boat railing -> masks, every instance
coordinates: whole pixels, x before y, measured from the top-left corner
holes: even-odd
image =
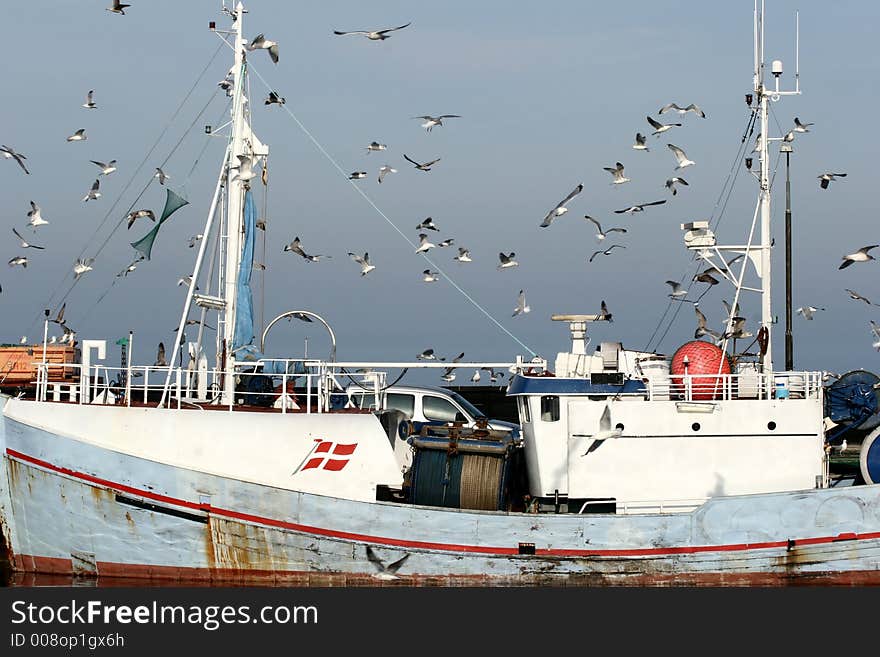
[[[699,498],[668,500],[590,500],[585,501],[579,510],[579,514],[591,513],[591,507],[603,507],[611,503],[615,504],[617,514],[656,513],[684,513],[692,511],[706,502],[708,497]]]
[[[644,379],[646,386],[648,401],[678,401],[691,402],[723,400],[732,400],[805,399],[820,399],[823,383],[823,376],[821,372],[791,371],[770,373],[746,372],[734,374],[705,374],[667,375],[660,377],[648,377]]]

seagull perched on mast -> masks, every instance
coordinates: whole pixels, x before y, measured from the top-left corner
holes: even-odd
[[[17,152],[9,146],[3,145],[0,148],[0,153],[2,153],[5,159],[14,159],[27,175],[30,173],[22,160],[27,159],[23,154]]]
[[[249,51],[260,49],[264,49],[267,50],[272,61],[277,64],[279,60],[279,55],[278,44],[274,41],[266,39],[263,33],[261,33],[256,36],[246,48]]]
[[[462,118],[458,115],[443,115],[437,116],[424,115],[420,116],[412,117],[426,120],[421,126],[428,132],[432,131],[434,126],[443,126],[442,119],[447,118]]]
[[[569,210],[566,206],[569,201],[583,191],[583,184],[578,184],[575,188],[546,215],[539,227],[549,227],[554,219],[562,215]]]
[[[874,256],[870,255],[868,251],[879,246],[879,245],[870,245],[863,247],[857,251],[851,254],[845,255],[842,257],[843,263],[839,266],[839,270],[845,268],[851,265],[855,262],[865,262],[869,260],[875,260]]]
[[[391,35],[388,33],[408,27],[412,22],[407,22],[409,23],[397,27],[378,30],[365,30],[343,31],[334,30],[334,35],[353,35],[360,34],[364,35],[367,39],[376,41],[388,39]]]

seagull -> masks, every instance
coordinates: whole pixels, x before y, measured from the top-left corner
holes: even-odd
[[[95,200],[101,196],[101,193],[97,190],[99,190],[100,183],[97,178],[92,185],[89,191],[86,196],[82,199],[85,203],[89,200]]]
[[[759,152],[762,148],[762,137],[761,133],[758,133],[755,140],[755,144],[753,149],[752,152]]]
[[[875,340],[872,345],[876,350],[880,351],[880,327],[873,320],[869,320],[872,328],[872,330]]]
[[[620,227],[609,228],[607,231],[603,231],[601,224],[597,220],[592,217],[588,215],[584,215],[584,218],[590,221],[596,226],[598,231],[596,237],[597,241],[601,242],[606,238],[608,233],[614,232],[627,233],[627,229]]]
[[[206,329],[214,330],[214,327],[197,319],[187,319],[184,325],[203,325]],[[172,332],[177,332],[179,328],[174,328]],[[305,321],[311,321],[310,319]]]
[[[472,262],[469,249],[459,247],[459,254],[453,258],[455,260],[464,263],[468,262]]]
[[[676,110],[679,115],[684,115],[689,112],[693,112],[694,113],[702,118],[705,118],[705,114],[699,107],[694,104],[690,104],[685,107],[681,107],[675,103],[671,103],[664,106],[659,110],[658,114],[662,114],[670,110]]]
[[[188,246],[189,248],[193,248],[196,244],[199,241],[203,238],[203,234],[196,234],[198,235],[191,236],[188,242]]]
[[[474,373],[470,379],[472,383],[478,383],[481,377],[478,369],[475,369]]]
[[[604,170],[608,171],[613,177],[613,184],[622,184],[630,181],[630,178],[624,176],[624,166],[621,162],[617,162],[615,167],[604,167]]]
[[[517,315],[529,313],[530,311],[530,306],[526,302],[524,291],[520,289],[517,300],[517,304],[514,310],[512,317],[516,317]]]
[[[420,163],[410,158],[404,153],[404,158],[408,161],[412,163],[416,168],[422,171],[431,171],[430,167],[442,158],[437,158],[428,162],[424,163]]]
[[[539,227],[549,227],[554,219],[562,215],[568,211],[566,204],[583,190],[583,184],[578,184],[571,193],[570,193],[551,210],[545,217]]]
[[[13,226],[12,230],[14,234],[18,237],[21,242],[21,248],[34,248],[42,250],[46,247],[44,247],[28,243],[18,232]]]
[[[646,146],[646,137],[640,133],[636,133],[635,139],[635,143],[631,148],[648,152],[651,150]]]
[[[124,269],[117,274],[116,273],[116,277],[125,277],[136,269],[137,263],[140,259],[138,259],[130,264]]]
[[[20,340],[20,344],[23,345],[29,344],[28,343],[28,341],[27,336],[22,336]]]
[[[851,254],[845,255],[842,258],[843,261],[839,268],[840,269],[846,268],[855,262],[865,262],[869,260],[875,260],[874,256],[870,255],[868,251],[880,245],[868,245]]]
[[[378,177],[378,182],[381,183],[384,177],[389,173],[397,173],[397,169],[391,167],[387,165],[383,165],[379,170]]]
[[[251,51],[259,49],[263,49],[267,50],[273,63],[278,63],[279,57],[278,44],[274,41],[265,39],[264,34],[261,33],[256,36],[246,48],[247,50]]]
[[[855,300],[862,301],[869,305],[873,305],[877,306],[880,305],[875,303],[871,301],[867,298],[860,294],[850,289],[844,289],[849,295],[851,299]]]
[[[434,126],[443,126],[442,120],[445,118],[462,118],[458,115],[443,115],[437,116],[424,115],[420,116],[412,117],[426,120],[421,126],[428,132],[432,131]]]
[[[177,283],[178,286],[185,285],[190,286],[192,282],[192,277],[190,274],[179,279]]]
[[[164,185],[166,180],[171,178],[170,176],[164,172],[160,167],[156,167],[156,172],[154,175],[154,177],[158,178],[160,185]]]
[[[23,267],[23,268],[27,268],[28,262],[28,258],[24,256],[17,256],[12,258],[8,261],[8,265],[11,267],[19,265]]]
[[[155,215],[153,211],[148,209],[141,209],[130,212],[126,217],[128,222],[127,227],[129,230],[137,219],[143,217],[148,217],[151,221],[155,222],[156,220]]]
[[[256,173],[252,170],[253,162],[250,156],[244,155],[237,155],[238,161],[239,159],[238,172],[235,176],[235,178],[245,181],[250,180],[256,176]]]
[[[94,90],[90,90],[87,94],[86,102],[82,106],[83,108],[92,109],[98,108],[93,99]]]
[[[390,37],[390,32],[396,31],[404,28],[410,25],[411,22],[397,27],[383,29],[381,30],[366,30],[342,31],[334,30],[334,35],[354,35],[361,34],[370,40],[384,40]]]
[[[600,309],[601,307],[600,313],[598,317],[599,321],[605,321],[612,322],[612,315],[609,311],[605,301],[602,299]]]
[[[283,249],[284,252],[291,252],[301,256],[306,259],[310,259],[307,253],[302,249],[301,244],[300,238],[297,236],[291,243],[284,246]]]
[[[281,105],[285,104],[286,100],[285,98],[281,97],[274,91],[270,91],[269,96],[265,99],[264,104],[267,105],[276,104]]]
[[[41,215],[41,208],[32,201],[30,201],[31,209],[26,215],[30,218],[28,222],[35,232],[38,226],[47,225],[49,222],[43,219]]]
[[[840,454],[844,452],[847,448],[847,440],[844,438],[841,443],[837,445],[833,444],[830,445],[830,449],[831,453],[836,454]]]
[[[656,130],[651,134],[659,136],[662,133],[674,127],[679,127],[683,124],[679,123],[663,124],[653,119],[649,116],[646,116],[648,123]]]
[[[425,282],[437,282],[439,279],[439,272],[437,272],[427,269],[422,272],[423,276],[422,280]]]
[[[797,116],[794,119],[795,127],[793,131],[803,133],[810,132],[808,127],[814,125],[814,123],[802,123]]]
[[[625,213],[631,213],[640,212],[644,211],[644,208],[649,206],[658,205],[666,203],[666,199],[647,203],[645,203],[631,206],[628,208],[613,211],[618,214]]]
[[[93,269],[92,264],[94,262],[94,258],[90,258],[84,259],[81,258],[76,260],[73,269],[75,277],[75,280],[77,280],[85,273]]]
[[[28,159],[22,154],[17,152],[12,148],[3,144],[0,148],[0,153],[2,153],[5,159],[15,159],[15,160],[27,175],[30,173],[22,160]]]
[[[672,144],[667,144],[669,150],[670,148],[678,163],[674,170],[678,170],[695,164],[695,162],[687,158],[685,152],[680,148]]]
[[[436,360],[436,357],[434,353],[434,349],[430,348],[420,353],[417,357],[418,360]]]
[[[794,141],[795,137],[795,131],[791,130],[782,138],[783,142],[790,143]]]
[[[671,285],[672,291],[668,296],[672,298],[680,298],[686,296],[688,292],[688,290],[682,288],[681,284],[675,281],[667,280],[666,284]]]
[[[599,421],[599,430],[591,436],[592,441],[586,452],[580,456],[585,456],[589,454],[600,447],[607,439],[620,437],[623,429],[619,426],[612,429],[611,426],[610,407],[607,403]]]
[[[90,161],[101,169],[101,175],[108,175],[112,173],[117,170],[116,163],[115,159],[107,163],[92,160]]]
[[[153,366],[162,367],[167,366],[164,343],[160,342],[158,346],[157,353],[157,358]]]
[[[825,310],[825,308],[819,308],[811,306],[804,307],[799,307],[796,312],[801,315],[807,320],[812,320],[814,313],[820,310]]]
[[[439,229],[434,225],[432,217],[429,216],[419,224],[416,227],[417,230],[427,229],[430,230],[439,231]]]
[[[499,255],[499,259],[501,264],[497,267],[500,270],[514,267],[519,265],[518,261],[515,260],[515,253],[511,252],[508,254],[504,254],[502,251]]]
[[[678,183],[687,186],[688,186],[687,181],[680,177],[674,177],[666,180],[665,186],[672,191],[673,196],[677,194],[677,191],[674,184]]]
[[[708,334],[716,338],[716,340],[721,340],[721,335],[719,332],[707,327],[707,321],[705,316],[696,305],[694,305],[696,317],[697,315],[698,326],[694,334],[694,339],[698,339],[703,336]]]
[[[365,178],[367,176],[367,172],[365,171],[355,171],[348,175],[349,180],[353,180]]]
[[[438,248],[444,248],[450,246],[452,246],[454,242],[454,238],[448,238],[437,244]]]
[[[610,246],[605,250],[600,250],[593,253],[587,262],[592,262],[596,256],[601,254],[606,255],[610,255],[612,250],[615,248],[626,248],[624,245],[614,244]]]
[[[370,272],[375,269],[375,266],[371,264],[368,253],[365,252],[363,256],[360,256],[354,253],[348,251],[348,255],[356,262],[361,265],[361,276],[366,276]]]
[[[119,0],[112,0],[112,4],[111,7],[105,8],[106,10],[116,14],[125,15],[124,9],[131,6],[130,4],[121,4]]]
[[[456,375],[452,368],[447,368],[440,377],[447,382],[453,381],[456,377]]]
[[[436,246],[428,240],[428,236],[424,233],[419,234],[420,241],[419,245],[415,251],[415,253],[422,253],[426,252],[430,249]]]
[[[387,145],[379,143],[373,140],[366,148],[367,153],[374,151],[382,151],[387,149]]]
[[[69,142],[86,140],[88,138],[85,134],[85,129],[79,129],[72,135],[67,137],[65,140]]]
[[[823,173],[817,177],[820,181],[820,187],[823,189],[827,189],[830,182],[836,179],[836,177],[846,177],[847,173]]]
[[[62,305],[54,319],[50,319],[49,321],[63,326],[67,322],[64,318],[64,314],[66,307],[66,302],[62,304]]]
[[[693,277],[692,281],[706,283],[712,286],[716,285],[720,282],[712,274],[713,269],[709,269]]]

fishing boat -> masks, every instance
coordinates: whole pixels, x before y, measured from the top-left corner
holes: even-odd
[[[108,368],[105,340],[83,340],[79,362],[51,362],[34,346],[34,394],[0,398],[0,525],[13,570],[91,578],[141,578],[145,581],[293,585],[678,585],[877,581],[880,565],[880,445],[875,429],[863,440],[861,476],[845,481],[830,476],[830,454],[847,433],[877,414],[877,376],[857,371],[828,384],[824,372],[774,370],[772,348],[769,138],[760,140],[757,205],[746,243],[722,247],[707,221],[682,225],[686,249],[735,286],[733,309],[718,340],[688,340],[672,355],[625,349],[620,342],[605,342],[588,354],[590,323],[611,321],[608,314],[554,314],[570,330],[571,342],[553,361],[523,357],[484,366],[512,371],[506,394],[516,399],[520,428],[466,427],[455,418],[416,426],[387,402],[388,370],[399,367],[464,367],[464,363],[377,363],[266,356],[265,337],[255,340],[250,288],[256,215],[252,192],[270,150],[250,126],[247,98],[248,47],[244,7],[239,2],[226,35],[235,54],[229,82],[232,104],[229,137],[178,327],[182,336],[192,312],[217,314],[216,366],[211,370],[202,340],[184,345],[191,358],[185,366],[174,347],[169,364]],[[756,4],[754,87],[747,100],[762,135],[769,136],[768,105],[793,92],[765,87],[762,15]],[[736,311],[741,291],[760,295],[763,307],[757,354],[738,354],[727,345],[739,336]],[[220,255],[219,286],[202,285],[211,235]],[[353,381],[359,386],[369,403],[351,403]],[[333,331],[317,312],[296,309],[321,324]],[[760,279],[760,287],[745,286],[747,273]]]

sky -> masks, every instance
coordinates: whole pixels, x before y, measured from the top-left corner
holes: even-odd
[[[683,280],[694,299],[706,286],[689,281],[697,267],[683,243],[680,223],[712,218],[720,244],[744,244],[755,207],[758,183],[737,158],[750,113],[743,96],[753,88],[752,2],[503,3],[379,1],[316,3],[256,0],[246,4],[245,37],[262,33],[279,44],[279,64],[260,51],[250,55],[252,125],[269,150],[269,187],[254,190],[267,231],[255,257],[267,267],[254,278],[258,327],[285,310],[311,309],[332,324],[339,360],[411,360],[428,347],[449,360],[463,351],[467,361],[514,361],[517,355],[554,358],[570,345],[567,324],[549,320],[553,313],[597,313],[604,299],[615,321],[590,326],[591,350],[604,340],[670,355],[693,336],[696,317],[687,303],[672,320],[665,280]],[[28,176],[11,160],[0,160],[0,194],[6,258],[29,255],[29,266],[1,270],[2,342],[41,341],[43,310],[66,302],[66,317],[81,339],[108,339],[110,365],[119,357],[113,342],[133,330],[135,361],[150,364],[159,340],[172,345],[186,291],[178,279],[192,272],[196,253],[186,243],[203,230],[226,140],[205,134],[205,125],[220,126],[228,121],[227,98],[217,86],[232,63],[232,53],[207,26],[228,27],[219,0],[132,0],[123,17],[104,10],[109,2],[58,0],[51,5],[15,2],[5,8],[7,31],[6,102],[0,104],[0,142],[27,156]],[[876,307],[848,297],[847,287],[880,303],[876,260],[838,269],[843,255],[877,242],[874,148],[865,124],[877,102],[878,53],[871,46],[880,6],[867,2],[843,3],[832,12],[783,0],[766,4],[766,59],[784,61],[781,89],[795,85],[795,12],[800,9],[800,95],[772,103],[772,137],[790,130],[795,116],[814,125],[792,143],[793,305],[823,307],[811,322],[794,315],[795,368],[836,371],[880,370],[868,320],[880,320]],[[123,219],[130,209],[162,209],[166,192],[151,175],[158,165],[170,174],[169,186],[189,201],[160,231],[151,259],[125,277],[116,277],[136,255],[130,244],[149,230],[146,218],[127,231]],[[771,146],[774,252],[775,368],[784,367],[784,163]],[[265,348],[271,356],[329,356],[329,339],[319,326],[293,321],[275,325]],[[699,307],[719,330],[734,290],[724,281],[706,293]],[[416,255],[417,224],[430,215],[439,229],[430,241],[454,238],[454,246]],[[101,198],[82,202],[99,171],[89,160],[115,160],[119,170],[101,178]],[[538,227],[545,215],[579,183],[584,189],[548,228]],[[381,42],[332,31],[379,29],[411,23]],[[759,296],[745,292],[740,305],[754,333],[760,318]],[[307,252],[331,255],[314,264],[281,249],[297,235]],[[699,105],[707,116],[657,114],[669,102]],[[612,233],[600,248],[586,214],[628,233]],[[696,164],[676,173],[668,142],[682,147]],[[93,268],[73,287],[72,264],[79,257],[95,257]],[[347,252],[368,253],[377,268],[364,278]],[[50,224],[32,232],[26,222],[32,199]],[[684,124],[654,138],[645,116]],[[427,133],[416,115],[458,114]],[[663,198],[668,202],[637,214],[615,214],[614,210]],[[631,182],[613,186],[607,168],[620,161]],[[823,191],[816,177],[827,170],[848,173]],[[498,253],[513,251],[520,266],[499,272]],[[672,197],[663,182],[677,173],[689,182]],[[442,158],[430,172],[417,171],[402,155],[421,161]],[[46,250],[19,249],[12,227]],[[511,317],[521,288],[532,312]],[[263,105],[271,87],[287,100],[284,107]],[[636,131],[648,135],[648,153],[631,149]],[[398,169],[378,185],[375,174],[383,163]],[[459,245],[471,250],[473,263],[454,262]],[[613,243],[626,246],[587,262],[592,253]],[[443,272],[435,284],[420,280],[425,268]],[[69,144],[65,137],[84,127],[88,140]],[[364,147],[375,139],[389,148],[369,154]],[[437,371],[417,376],[427,383],[442,383]],[[361,169],[370,175],[352,183],[346,174]],[[93,88],[96,110],[80,107]]]

